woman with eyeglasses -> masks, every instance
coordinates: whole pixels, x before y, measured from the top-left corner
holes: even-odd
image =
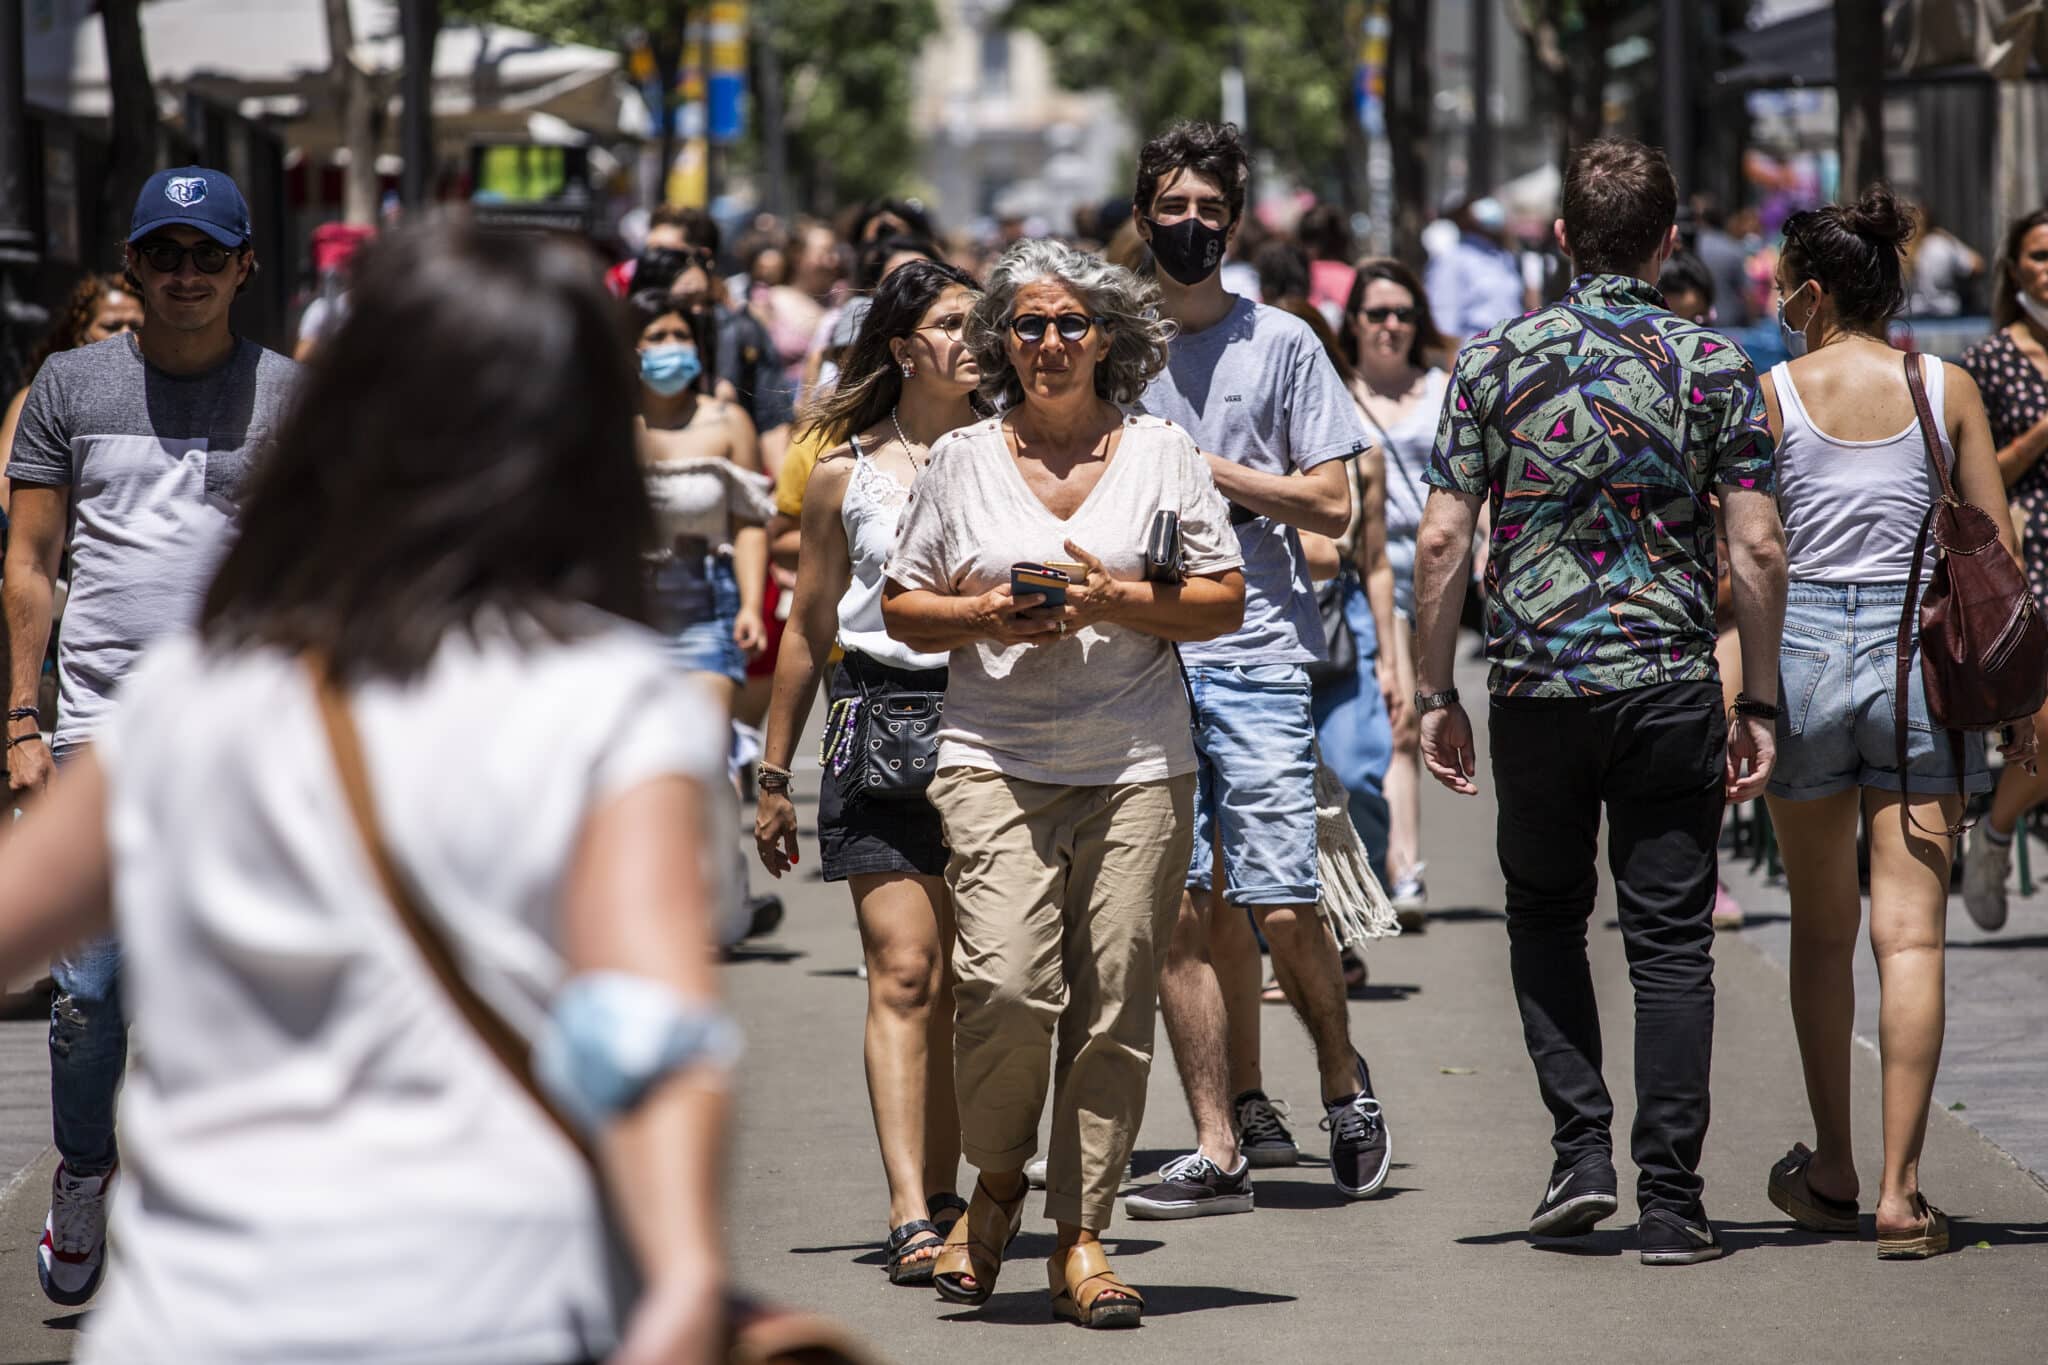
[[[1419,731],[1412,703],[1416,676],[1412,637],[1416,540],[1429,490],[1424,482],[1449,378],[1437,361],[1446,345],[1433,320],[1421,281],[1406,266],[1387,258],[1361,262],[1345,306],[1339,341],[1355,372],[1352,393],[1375,432],[1385,465],[1386,558],[1393,570],[1396,626],[1379,654],[1379,683],[1393,727],[1394,749],[1384,788],[1391,814],[1387,854],[1390,896],[1405,931],[1422,929],[1427,896],[1420,850],[1421,773]]]
[[[1191,850],[1196,757],[1174,642],[1212,638],[1241,624],[1244,592],[1238,543],[1203,456],[1181,428],[1124,410],[1163,367],[1172,326],[1158,318],[1156,285],[1053,241],[1020,242],[999,260],[967,326],[988,395],[1005,413],[940,439],[908,505],[887,573],[882,612],[890,635],[915,650],[950,655],[949,683],[930,799],[943,817],[956,922],[954,1047],[964,1154],[981,1172],[972,1201],[933,1266],[937,1292],[951,1303],[985,1303],[1020,1222],[1048,1084],[1054,1098],[1045,1205],[1059,1232],[1048,1270],[1053,1312],[1095,1328],[1136,1325],[1143,1299],[1113,1273],[1101,1247],[1142,1117],[1153,1046],[1157,982]],[[1178,540],[1178,582],[1147,579],[1147,550],[1165,513]]]
[[[63,314],[34,353],[23,376],[22,386],[10,401],[0,422],[0,465],[12,449],[21,412],[36,374],[52,355],[110,339],[125,332],[140,331],[144,318],[141,302],[133,287],[119,273],[93,273],[80,280],[68,299]],[[10,486],[6,478],[0,476],[0,527],[4,527]]]
[[[913,487],[942,435],[976,420],[971,398],[982,374],[963,332],[975,295],[975,280],[956,268],[919,259],[900,268],[881,285],[832,392],[805,412],[802,426],[834,442],[810,475],[804,495],[795,600],[778,661],[760,768],[755,835],[763,865],[778,879],[798,863],[797,815],[790,794],[790,764],[834,643],[844,652],[829,689],[828,745],[848,743],[853,705],[887,709],[890,698],[945,693],[946,656],[913,649],[889,637],[882,618],[883,569]],[[952,907],[943,878],[948,855],[937,811],[920,794],[888,801],[864,799],[842,754],[826,763],[817,812],[823,878],[850,884],[867,969],[866,1076],[889,1195],[887,1267],[892,1284],[927,1284],[943,1237],[966,1206],[955,1191],[961,1139],[952,1063],[953,999],[945,965],[952,939]]]

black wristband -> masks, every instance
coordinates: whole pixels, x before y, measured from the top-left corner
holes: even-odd
[[[18,745],[33,741],[42,742],[43,734],[39,730],[20,735],[6,735],[5,740],[5,749],[10,750]]]
[[[1780,714],[1778,705],[1753,698],[1743,693],[1738,693],[1732,708],[1736,715],[1776,722]]]
[[[8,722],[25,719],[34,719],[40,721],[40,712],[38,707],[16,707],[9,710],[7,716]]]

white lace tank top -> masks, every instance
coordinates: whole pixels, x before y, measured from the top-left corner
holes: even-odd
[[[1846,584],[1904,583],[1911,578],[1915,540],[1928,509],[1941,494],[1917,418],[1895,436],[1854,442],[1833,437],[1818,429],[1799,395],[1788,364],[1782,362],[1771,371],[1780,404],[1783,433],[1777,452],[1779,504],[1786,536],[1789,577],[1795,581]],[[1929,403],[1940,438],[1940,458],[1953,468],[1955,454],[1948,439],[1944,411],[1944,366],[1938,358],[1921,357]]]
[[[909,495],[909,487],[872,463],[855,436],[851,442],[856,458],[842,501],[841,515],[847,538],[851,563],[851,580],[838,605],[838,642],[843,651],[857,652],[884,664],[912,670],[945,668],[949,655],[919,653],[886,634],[881,607],[884,584],[884,567],[895,544],[899,520]]]

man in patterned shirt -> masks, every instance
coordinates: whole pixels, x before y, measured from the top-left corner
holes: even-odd
[[[1723,804],[1760,795],[1773,762],[1778,640],[1786,590],[1783,535],[1774,500],[1773,446],[1754,367],[1724,336],[1668,313],[1652,282],[1677,246],[1675,181],[1662,153],[1627,140],[1600,140],[1580,149],[1567,172],[1558,238],[1578,277],[1562,303],[1484,332],[1460,351],[1427,478],[1433,489],[1417,545],[1419,689],[1424,762],[1454,792],[1475,793],[1476,743],[1452,683],[1457,628],[1480,500],[1492,506],[1491,546],[1485,585],[1491,700],[1489,730],[1514,984],[1542,1095],[1555,1120],[1555,1167],[1530,1227],[1534,1236],[1579,1236],[1618,1207],[1599,1024],[1586,952],[1602,806],[1635,996],[1639,1247],[1646,1264],[1687,1264],[1722,1254],[1702,1206],[1698,1164],[1707,1123],[1713,1016],[1711,925]],[[1715,492],[1728,530],[1746,693],[1724,718],[1715,660]]]

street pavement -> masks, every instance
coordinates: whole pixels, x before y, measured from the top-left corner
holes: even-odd
[[[2038,1080],[2048,1040],[2032,1023],[2048,996],[2048,892],[2016,906],[1999,948],[1979,948],[1958,903],[1951,931],[1948,1055],[1923,1160],[1924,1187],[1956,1220],[1957,1253],[1926,1263],[1878,1263],[1867,1215],[1861,1240],[1824,1239],[1795,1230],[1763,1196],[1767,1170],[1794,1140],[1811,1140],[1782,967],[1784,893],[1736,866],[1730,874],[1753,925],[1718,941],[1714,1116],[1704,1164],[1708,1204],[1731,1254],[1702,1267],[1644,1268],[1634,1256],[1629,986],[1608,888],[1589,928],[1616,1103],[1623,1210],[1603,1230],[1576,1243],[1531,1244],[1524,1227],[1549,1172],[1548,1119],[1537,1097],[1510,990],[1489,794],[1463,802],[1431,786],[1424,811],[1433,910],[1427,932],[1375,946],[1351,1008],[1355,1038],[1370,1057],[1394,1138],[1394,1174],[1376,1199],[1348,1202],[1329,1183],[1307,1042],[1283,1006],[1265,1009],[1268,1090],[1292,1104],[1304,1165],[1258,1175],[1256,1213],[1176,1223],[1116,1222],[1107,1235],[1112,1261],[1149,1301],[1139,1332],[1090,1334],[1047,1317],[1044,1262],[1053,1240],[1035,1195],[992,1302],[976,1310],[941,1303],[929,1289],[889,1287],[881,1266],[886,1204],[860,1060],[865,988],[847,893],[812,879],[816,847],[806,833],[803,872],[781,884],[789,915],[776,937],[748,945],[722,976],[747,1035],[729,1161],[727,1230],[736,1280],[753,1293],[835,1315],[889,1361],[1095,1360],[1428,1361],[1635,1359],[1736,1361],[2041,1360],[2048,1351],[2048,1190],[2007,1152],[2048,1168],[2048,1117]],[[45,1152],[0,1207],[0,1363],[65,1359],[79,1318],[40,1299],[31,1255],[52,1160]],[[1162,1034],[1136,1166],[1146,1172],[1193,1140]],[[1854,1060],[1866,1209],[1878,1184],[1877,1058],[1861,1047]],[[31,1133],[48,1115],[41,1075],[0,1063],[10,1124]],[[817,772],[800,774],[801,809],[808,820]],[[1874,984],[1866,984],[1865,1036],[1874,1037]],[[21,1061],[37,1040],[0,1033]],[[1483,696],[1483,678],[1467,669],[1467,695]]]

